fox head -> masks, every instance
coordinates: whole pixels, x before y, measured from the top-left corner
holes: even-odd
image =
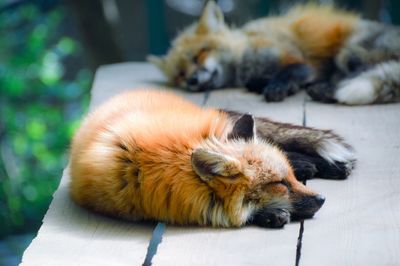
[[[312,191],[297,180],[285,155],[277,148],[257,138],[254,118],[250,115],[244,115],[237,120],[228,136],[225,143],[219,144],[215,142],[206,143],[194,150],[191,157],[192,167],[196,173],[213,191],[217,199],[221,201],[225,209],[231,212],[230,219],[238,225],[251,221],[255,215],[280,209],[286,210],[295,218],[310,218],[318,211],[324,202],[324,198]],[[212,224],[222,224],[218,219],[222,219],[216,210],[209,212],[215,215],[210,217]]]
[[[165,75],[168,79],[170,85],[180,87],[192,91],[200,91],[220,87],[229,86],[234,78],[234,67],[233,62],[238,59],[236,57],[241,53],[235,52],[242,49],[243,43],[243,36],[239,32],[231,30],[225,23],[222,11],[214,1],[209,1],[205,7],[201,16],[198,22],[190,26],[174,40],[172,46],[167,55],[163,57],[149,56],[148,60],[159,68]]]

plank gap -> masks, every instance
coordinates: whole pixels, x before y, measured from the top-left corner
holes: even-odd
[[[156,227],[154,228],[151,239],[150,239],[148,248],[144,263],[141,265],[145,266],[149,266],[152,265],[152,260],[156,253],[157,253],[157,249],[159,245],[162,241],[162,238],[165,231],[165,223],[159,222],[158,222]]]
[[[298,238],[296,248],[296,256],[295,265],[298,266],[299,266],[301,257],[301,253],[303,236],[305,226],[304,225],[304,220],[303,218],[300,222],[300,225]],[[305,126],[306,126],[307,122],[306,111],[306,107],[307,101],[306,97],[304,97],[302,106],[303,110],[302,125]],[[307,180],[304,180],[303,183],[305,185],[307,184]]]
[[[210,98],[211,92],[212,91],[208,90],[204,92],[204,96],[203,100],[201,104],[201,106],[205,106],[209,98]]]
[[[296,253],[296,257],[295,266],[299,266],[301,255],[302,241],[304,229],[304,220],[301,220],[300,224],[298,240],[297,239]]]
[[[306,111],[306,106],[307,100],[305,96],[304,97],[302,106],[303,110],[303,114],[302,125],[305,126],[306,126],[307,122]]]

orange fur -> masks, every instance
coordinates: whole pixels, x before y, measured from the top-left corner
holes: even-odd
[[[292,22],[290,26],[292,31],[294,32],[295,40],[311,62],[317,63],[336,54],[347,38],[353,31],[356,23],[359,19],[359,17],[351,12],[339,10],[329,5],[324,6],[311,4],[292,9],[287,16]]]
[[[286,178],[299,193],[312,194],[312,192],[296,181],[288,161],[281,151],[266,143],[235,141],[231,143],[227,141],[227,135],[232,129],[232,123],[225,114],[213,109],[203,109],[170,93],[150,90],[140,90],[124,93],[115,97],[87,116],[73,139],[71,149],[71,178],[70,190],[73,200],[80,205],[104,214],[130,219],[155,219],[180,224],[193,224],[221,226],[239,226],[245,223],[254,207],[274,199],[289,200],[289,195],[277,182]],[[224,164],[217,177],[207,180],[201,179],[192,168],[191,159],[193,152],[199,148],[219,153],[233,161]],[[250,195],[254,198],[250,203],[243,199]]]

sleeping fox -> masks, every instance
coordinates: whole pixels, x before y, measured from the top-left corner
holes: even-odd
[[[198,22],[185,29],[174,41],[168,54],[164,57],[149,56],[148,60],[160,68],[173,86],[178,86],[193,91],[224,87],[243,86],[252,91],[262,93],[267,101],[279,101],[301,89],[305,89],[314,100],[326,102],[336,102],[352,105],[393,102],[400,100],[400,29],[394,26],[386,25],[362,19],[356,14],[325,5],[308,4],[295,7],[282,16],[272,16],[253,21],[238,29],[229,28],[224,22],[224,18],[220,8],[213,2],[209,0]]]
[[[220,227],[238,227],[251,223],[266,227],[281,227],[291,219],[311,218],[324,203],[324,197],[312,191],[296,179],[294,169],[286,154],[290,154],[297,163],[302,161],[301,153],[306,156],[304,161],[312,162],[318,176],[328,178],[346,178],[350,172],[354,159],[351,149],[341,138],[331,132],[278,123],[266,119],[224,110],[201,108],[169,92],[156,90],[133,90],[114,97],[86,117],[73,139],[71,147],[70,170],[71,175],[70,190],[71,197],[77,204],[99,213],[130,220],[157,220],[179,225],[192,224]]]

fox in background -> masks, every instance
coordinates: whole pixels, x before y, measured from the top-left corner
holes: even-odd
[[[198,22],[188,27],[173,41],[171,49],[165,57],[148,56],[148,60],[156,65],[167,77],[171,85],[194,91],[206,90],[215,88],[241,86],[263,94],[267,101],[280,101],[302,89],[306,89],[307,93],[316,101],[341,103],[350,105],[395,102],[400,100],[400,28],[362,19],[359,15],[327,5],[307,4],[294,7],[283,15],[258,19],[248,23],[238,29],[229,28],[224,22],[223,13],[215,2],[209,0]]]
[[[169,92],[150,90],[135,90],[126,92],[114,97],[87,116],[72,140],[70,167],[71,175],[70,192],[73,200],[81,206],[100,213],[129,220],[156,220],[176,224],[193,224],[220,227],[238,227],[247,224],[254,224],[265,227],[282,227],[291,219],[311,218],[323,205],[325,198],[304,185],[296,179],[313,178],[344,179],[349,175],[354,163],[354,155],[350,146],[332,132],[276,122],[266,119],[230,111],[199,107]]]

